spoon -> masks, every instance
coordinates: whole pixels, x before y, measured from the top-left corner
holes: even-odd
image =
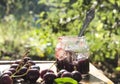
[[[78,37],[79,37],[83,36],[86,29],[89,24],[93,19],[95,15],[95,10],[96,9],[92,8],[86,13],[86,17],[83,23],[83,25],[78,35]]]

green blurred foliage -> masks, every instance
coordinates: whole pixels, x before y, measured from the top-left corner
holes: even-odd
[[[88,0],[90,1],[84,0],[64,0],[58,1],[54,0],[48,1],[44,0],[40,0],[39,2],[40,6],[42,4],[46,4],[44,5],[49,6],[49,10],[48,11],[44,11],[39,14],[40,18],[38,21],[41,25],[41,27],[43,27],[49,30],[50,28],[52,31],[52,32],[57,34],[64,35],[75,35],[77,36],[82,25],[87,11],[93,6],[97,4],[97,8],[96,6],[95,10],[96,11],[94,20],[93,20],[86,31],[85,36],[87,39],[88,43],[90,47],[91,57],[92,61],[104,61],[109,58],[110,59],[115,59],[119,57],[120,53],[119,54],[120,50],[120,16],[120,4],[119,0],[113,0],[107,1],[109,0],[104,1],[98,0]]]
[[[97,4],[96,8],[95,9],[95,17],[88,27],[85,33],[85,36],[89,45],[90,49],[91,56],[90,57],[92,62],[97,61],[109,61],[110,60],[113,64],[117,62],[120,54],[120,12],[120,1],[118,0],[20,0],[22,1],[16,0],[11,0],[7,1],[5,0],[1,0],[0,10],[1,12],[0,16],[1,20],[0,25],[0,40],[1,54],[4,52],[11,52],[17,54],[15,55],[20,54],[24,52],[26,48],[30,48],[31,50],[30,56],[38,56],[42,59],[47,60],[53,60],[55,51],[54,53],[55,46],[57,42],[57,38],[60,36],[67,35],[72,35],[77,36],[81,28],[86,15],[86,12],[93,6]]]

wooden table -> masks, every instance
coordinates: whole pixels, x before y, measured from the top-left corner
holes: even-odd
[[[90,63],[90,71],[88,76],[84,78],[83,79],[80,83],[85,84],[114,84],[111,80],[107,78],[104,74],[93,65]],[[41,69],[41,70],[46,69],[47,69],[55,62],[53,61],[35,61],[37,65],[39,65]],[[0,71],[2,71],[9,68],[11,63],[13,63],[13,61],[0,61]],[[56,74],[56,68],[54,65],[51,69],[55,71]]]

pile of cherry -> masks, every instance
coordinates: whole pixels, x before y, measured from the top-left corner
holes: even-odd
[[[32,61],[30,57],[24,57],[24,58],[20,60],[16,60],[15,62],[11,64],[9,69],[7,70],[5,70],[3,71],[1,76],[0,77],[0,84],[16,84],[20,82],[24,82],[25,81],[29,83],[28,84],[30,83],[28,82],[32,83],[35,83],[38,78],[39,78],[40,74],[39,70],[40,72],[40,67],[36,65],[37,64],[33,61]]]
[[[81,82],[82,77],[80,72],[76,71],[68,72],[67,70],[63,69],[56,73],[58,74],[55,74],[54,71],[48,68],[49,69],[40,70],[40,67],[37,65],[36,64],[34,61],[32,61],[30,57],[24,57],[24,58],[20,60],[16,60],[15,62],[11,64],[9,69],[2,72],[2,75],[0,77],[0,84],[53,84],[53,83],[56,78],[69,77],[74,79],[79,82],[80,80]],[[39,83],[37,82],[39,78],[40,80],[41,78],[41,83]]]

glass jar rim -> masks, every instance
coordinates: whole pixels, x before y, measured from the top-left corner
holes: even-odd
[[[86,37],[84,36],[80,37],[76,36],[61,36],[57,38],[60,39],[65,39],[63,38],[68,39],[73,38],[82,39]]]

